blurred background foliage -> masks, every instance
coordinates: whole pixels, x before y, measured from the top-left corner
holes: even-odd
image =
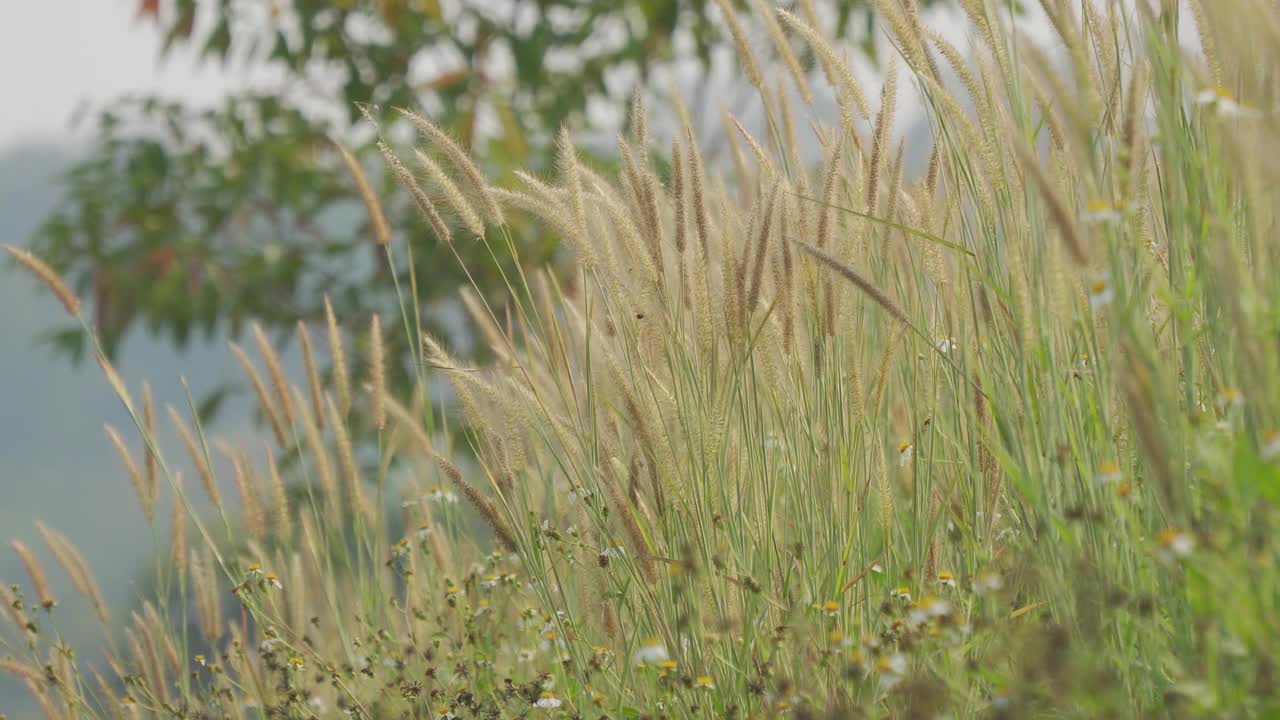
[[[420,111],[458,138],[493,177],[504,178],[514,169],[546,170],[554,132],[562,125],[588,131],[600,116],[620,117],[630,94],[660,66],[686,62],[708,68],[715,45],[729,42],[714,0],[140,0],[136,13],[163,36],[163,57],[179,48],[197,51],[202,59],[265,79],[211,107],[199,108],[157,97],[124,97],[95,110],[94,145],[64,176],[65,198],[33,237],[33,250],[59,270],[92,305],[95,323],[110,355],[138,324],[182,349],[195,333],[238,338],[251,318],[282,340],[296,325],[323,317],[322,291],[331,295],[339,315],[362,329],[370,311],[392,312],[395,300],[387,262],[370,238],[352,183],[335,153],[331,137],[348,144],[370,170],[400,241],[413,241],[420,302],[428,328],[438,332],[463,277],[453,254],[434,238],[381,163],[361,107],[368,107],[384,134],[406,145],[412,138],[396,107]],[[501,273],[512,261],[503,244],[467,241],[457,246],[480,287],[501,307]],[[871,48],[871,17],[863,0],[818,1],[822,18]],[[510,230],[524,263],[546,263],[554,257],[555,238],[517,220]],[[85,355],[84,335],[72,326],[48,335],[57,353],[77,361]],[[391,332],[393,384],[411,376],[408,348]],[[212,415],[227,388],[204,397],[203,410]]]

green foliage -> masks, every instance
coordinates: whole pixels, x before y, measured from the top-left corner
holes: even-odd
[[[35,236],[33,249],[71,282],[79,295],[93,298],[96,327],[108,356],[136,325],[183,347],[194,334],[239,336],[246,318],[256,318],[278,337],[320,317],[320,291],[328,292],[344,317],[356,319],[391,307],[389,268],[358,225],[358,201],[328,139],[348,138],[367,108],[389,138],[408,139],[395,107],[418,110],[455,135],[496,178],[517,167],[537,173],[548,169],[547,140],[563,125],[584,126],[589,103],[621,104],[655,67],[677,61],[706,63],[720,38],[711,4],[702,0],[554,0],[443,4],[437,0],[301,0],[257,3],[142,0],[139,16],[163,35],[165,55],[194,50],[202,60],[267,80],[205,109],[156,97],[121,97],[98,114],[93,148],[66,174],[66,199]],[[385,172],[376,183],[399,234],[416,245],[417,300],[425,309],[427,326],[437,330],[435,311],[453,296],[463,277],[452,253],[439,245]],[[458,248],[483,293],[501,293],[501,273],[512,271],[510,254],[467,241]],[[511,227],[525,263],[542,264],[553,256],[555,236],[530,226]],[[74,329],[51,334],[53,349],[75,360],[84,354]],[[402,362],[392,363],[395,384],[402,388],[412,374],[405,346],[390,349]],[[861,0],[836,0],[833,14],[844,28]],[[363,161],[378,161],[371,141],[353,149]],[[681,33],[693,42],[680,58],[671,39]],[[399,267],[402,283],[412,268]]]

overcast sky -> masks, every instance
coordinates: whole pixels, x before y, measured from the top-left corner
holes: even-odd
[[[71,118],[81,103],[88,102],[97,107],[124,93],[156,91],[202,103],[214,101],[229,89],[245,85],[245,77],[210,66],[199,68],[187,57],[172,56],[163,66],[157,63],[160,34],[152,22],[136,18],[138,0],[1,0],[0,5],[0,115],[0,148],[31,141],[67,139]]]

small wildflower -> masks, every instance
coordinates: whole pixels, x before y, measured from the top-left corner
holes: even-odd
[[[1273,429],[1263,433],[1262,438],[1262,445],[1260,451],[1262,459],[1267,460],[1273,460],[1280,457],[1280,430]]]
[[[661,641],[655,638],[650,638],[645,641],[636,652],[634,658],[635,664],[658,664],[670,659],[669,653]]]
[[[261,565],[257,563],[254,563],[249,565],[246,572],[247,577],[252,580],[256,580],[260,579],[265,575]]]
[[[305,666],[305,660],[299,656],[291,656],[287,662],[291,669],[300,670]]]
[[[715,689],[714,679],[710,676],[700,676],[695,679],[694,684],[696,688],[705,689]]]
[[[597,705],[602,705],[605,699],[604,695],[598,692],[593,692],[591,696],[591,700],[592,704]]]
[[[451,583],[446,587],[446,595],[451,596],[459,594],[462,591],[459,587]]]
[[[882,657],[878,663],[878,668],[881,674],[881,686],[885,689],[892,688],[901,681],[906,673],[908,666],[906,657],[900,653],[895,653],[891,655]]]
[[[1118,222],[1122,216],[1120,207],[1106,200],[1100,199],[1095,199],[1088,202],[1084,211],[1081,215],[1082,222],[1089,224],[1097,224]]]
[[[937,340],[936,346],[942,354],[948,354],[952,351],[957,349],[958,345],[954,337],[948,337]]]
[[[561,706],[562,701],[557,698],[553,692],[549,691],[543,691],[535,704],[536,706],[543,709],[554,709]]]
[[[1104,277],[1091,283],[1089,287],[1089,299],[1090,307],[1096,310],[1106,306],[1112,302],[1114,298],[1114,291],[1110,284],[1109,279]]]
[[[195,662],[202,667],[207,666],[207,662],[206,657],[202,654],[196,654],[194,657]]]
[[[833,647],[842,648],[846,648],[852,646],[852,641],[841,632],[837,630],[830,632],[829,641]]]
[[[432,527],[424,524],[417,529],[414,534],[417,540],[425,540],[433,531]]]
[[[677,669],[678,663],[674,660],[668,659],[657,663],[657,667],[665,671],[673,671]]]
[[[987,571],[978,575],[974,581],[974,590],[978,595],[983,595],[1000,591],[1004,586],[1004,582],[1002,576],[993,571]]]
[[[1229,386],[1222,389],[1218,394],[1216,398],[1217,404],[1224,409],[1240,406],[1244,404],[1244,397],[1240,390],[1233,386]]]
[[[283,585],[276,574],[270,572],[265,574],[264,578],[266,583],[278,589],[283,589]]]
[[[427,501],[435,503],[456,504],[459,500],[458,496],[450,490],[435,486],[428,490],[428,492],[423,496]]]
[[[281,644],[281,640],[279,638],[271,637],[262,641],[259,646],[259,650],[260,654],[270,653],[275,646]]]
[[[1200,92],[1194,97],[1195,104],[1214,107],[1220,117],[1229,118],[1255,118],[1263,115],[1260,110],[1243,104],[1236,100],[1228,89],[1220,86],[1212,89],[1207,89]]]
[[[938,582],[943,586],[952,588],[956,586],[956,582],[953,573],[949,571],[941,571],[938,575]]]
[[[823,614],[829,617],[834,617],[839,613],[840,607],[839,603],[833,600],[829,600],[823,604],[822,609]]]
[[[1194,548],[1194,539],[1184,531],[1172,527],[1163,529],[1159,534],[1157,540],[1161,557],[1167,561],[1184,558],[1190,555]]]
[[[906,586],[900,586],[891,591],[891,596],[899,600],[906,602],[910,602],[911,598],[910,588]]]
[[[1106,461],[1099,465],[1097,477],[1097,481],[1102,484],[1110,484],[1118,482],[1124,478],[1118,466],[1114,462]]]
[[[871,572],[878,574],[883,574],[884,571],[882,565],[878,562],[874,562],[870,567]]]
[[[908,441],[904,441],[898,446],[899,458],[899,465],[903,466],[911,460],[913,452],[913,444]]]
[[[485,588],[494,588],[498,583],[499,579],[497,575],[491,574],[485,574],[481,580],[481,586]]]

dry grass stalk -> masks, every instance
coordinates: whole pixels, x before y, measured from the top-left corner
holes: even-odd
[[[174,491],[172,499],[170,521],[171,530],[170,551],[171,564],[179,575],[184,575],[187,569],[188,556],[187,525],[187,515],[182,474],[176,471],[173,476],[173,483]]]
[[[1021,161],[1021,165],[1029,171],[1046,204],[1053,222],[1058,228],[1069,254],[1076,264],[1083,267],[1088,265],[1088,255],[1074,219],[1041,164],[1023,144],[1015,142],[1012,144]]]
[[[265,524],[259,496],[243,454],[224,441],[215,440],[215,444],[232,466],[233,478],[239,498],[246,528],[255,539],[262,541],[265,537]]]
[[[315,418],[308,412],[299,412],[302,422],[307,449],[322,495],[321,499],[328,513],[328,520],[336,527],[342,522],[341,497],[337,481],[334,474],[331,458],[320,432]],[[295,393],[301,401],[300,391],[295,389]]]
[[[491,192],[489,184],[469,153],[464,150],[447,132],[417,114],[402,109],[403,114],[410,119],[423,135],[442,150],[456,170],[460,171],[470,186],[490,222],[496,225],[503,225],[505,220],[497,201]]]
[[[275,526],[274,531],[277,539],[284,541],[292,537],[292,510],[286,487],[271,449],[269,445],[264,445],[269,482],[270,482],[273,507],[272,518]]]
[[[341,335],[330,299],[326,293],[324,300],[325,312],[334,386],[337,396],[339,407],[345,417],[351,406],[351,399],[350,382]],[[321,414],[317,410],[316,417]]]
[[[739,20],[737,13],[728,0],[715,0],[733,40],[740,63],[749,81],[763,91],[764,83],[758,62],[750,46],[744,30]]]
[[[333,142],[344,164],[351,175],[356,187],[356,191],[365,207],[373,233],[373,239],[379,245],[385,246],[389,244],[391,239],[391,230],[380,201],[374,192],[365,173],[358,160],[342,144]]]
[[[267,421],[279,445],[283,449],[289,447],[289,435],[284,424],[271,401],[271,397],[262,378],[248,356],[236,342],[230,342],[229,346],[236,360],[249,380],[259,406],[259,410]]]
[[[369,374],[368,378],[369,386],[371,419],[375,428],[381,430],[385,428],[386,422],[385,400],[386,394],[385,358],[380,316],[376,313],[371,316],[370,323],[369,346]]]
[[[770,4],[763,0],[755,0],[754,4],[757,15],[762,19],[779,56],[788,70],[805,104],[812,104],[813,96],[805,71],[796,56],[787,38],[783,32],[775,13],[771,11]]]
[[[477,237],[483,237],[485,233],[485,227],[481,218],[451,178],[431,156],[419,150],[415,150],[415,155],[421,167],[425,170],[428,180],[444,198],[445,202],[455,213],[467,229]]]
[[[911,326],[911,322],[905,313],[895,302],[868,280],[854,270],[826,252],[806,243],[793,239],[789,240],[808,254],[816,258],[848,280],[879,305],[891,316],[905,325]]]
[[[419,212],[432,228],[438,239],[447,245],[452,245],[452,233],[430,198],[421,187],[414,175],[384,143],[379,143],[379,148],[397,180],[410,194]]]
[[[144,486],[148,493],[150,503],[153,508],[158,497],[159,486],[158,477],[158,458],[154,450],[154,444],[158,442],[155,422],[154,401],[150,384],[144,380],[142,387],[142,421],[144,437],[144,455],[143,472]]]
[[[263,329],[259,323],[255,321],[251,324],[252,332],[260,354],[265,362],[275,398],[284,420],[287,425],[293,425],[295,417],[292,401],[289,395],[289,386],[279,357]]]
[[[109,611],[101,593],[99,586],[88,565],[81,554],[66,536],[49,528],[38,520],[36,525],[39,532],[70,579],[74,590],[89,602],[101,623],[108,624],[110,619]]]
[[[311,336],[306,324],[300,320],[296,326],[296,334],[300,341],[308,390],[312,413],[318,416],[322,410],[322,401],[323,391]]]
[[[365,513],[368,508],[363,492],[363,480],[357,463],[354,457],[354,452],[350,436],[331,397],[326,396],[326,404],[331,419],[334,439],[349,506],[356,512]]]
[[[24,249],[10,245],[5,245],[4,249],[20,264],[39,279],[59,300],[70,315],[79,317],[81,309],[80,301],[57,273],[41,259]]]
[[[200,476],[203,489],[213,505],[221,512],[222,506],[221,497],[213,471],[206,452],[196,439],[192,432],[174,406],[166,406],[173,427],[178,431],[179,437]]]
[[[138,497],[140,505],[149,524],[154,522],[154,496],[146,484],[144,477],[127,445],[115,428],[108,424],[103,427],[111,443],[115,449],[122,463]]]
[[[47,579],[42,567],[26,545],[20,541],[14,540],[10,544],[32,582],[41,606],[47,610],[53,608],[56,602],[48,584]]]
[[[840,98],[850,98],[853,105],[863,118],[870,117],[869,106],[860,86],[855,79],[847,59],[835,50],[828,40],[812,26],[785,9],[780,8],[775,12],[782,23],[798,34],[810,45],[817,55],[825,73],[829,84]]]

